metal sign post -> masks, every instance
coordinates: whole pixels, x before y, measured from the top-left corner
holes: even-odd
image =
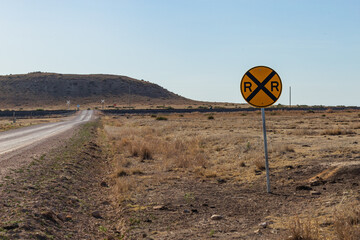
[[[262,116],[263,131],[264,143],[265,162],[266,171],[267,185],[267,192],[271,194],[269,170],[268,153],[267,144],[266,127],[265,114],[265,109],[263,108],[261,108]]]
[[[272,69],[268,67],[264,66],[259,66],[251,69],[246,72],[241,81],[240,86],[240,90],[242,95],[247,102],[254,107],[261,108],[262,118],[262,122],[264,142],[265,164],[266,171],[267,191],[269,193],[271,193],[269,168],[268,153],[266,131],[265,112],[264,108],[273,105],[279,98],[281,94],[282,90],[282,83],[280,78],[278,74]]]

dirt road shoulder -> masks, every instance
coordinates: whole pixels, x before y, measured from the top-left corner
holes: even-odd
[[[106,182],[103,178],[108,167],[106,157],[97,143],[97,134],[98,122],[91,122],[80,127],[71,139],[64,145],[46,154],[34,158],[32,162],[26,166],[18,169],[5,177],[4,181],[0,186],[0,239],[103,239],[122,236],[111,221],[111,214],[116,214],[107,198],[108,190]]]

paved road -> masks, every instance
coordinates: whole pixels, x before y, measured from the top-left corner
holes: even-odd
[[[14,130],[4,132],[0,133],[0,156],[4,154],[15,150],[20,149],[40,141],[64,132],[72,128],[77,125],[88,121],[92,118],[93,114],[93,110],[84,110],[77,116],[68,120],[60,122],[43,124]]]

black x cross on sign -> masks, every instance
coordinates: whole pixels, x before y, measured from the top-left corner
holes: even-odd
[[[270,106],[275,103],[281,94],[282,86],[281,80],[279,76],[275,71],[270,68],[264,66],[260,66],[251,69],[245,73],[242,79],[240,87],[241,92],[244,98],[247,102],[253,106],[262,108]]]

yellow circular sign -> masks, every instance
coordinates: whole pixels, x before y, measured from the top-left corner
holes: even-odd
[[[247,71],[243,77],[241,81],[240,86],[241,93],[245,100],[251,105],[255,107],[262,108],[267,107],[273,105],[277,101],[281,94],[282,90],[282,83],[280,78],[278,74],[272,69],[268,67],[264,66],[257,66]]]

